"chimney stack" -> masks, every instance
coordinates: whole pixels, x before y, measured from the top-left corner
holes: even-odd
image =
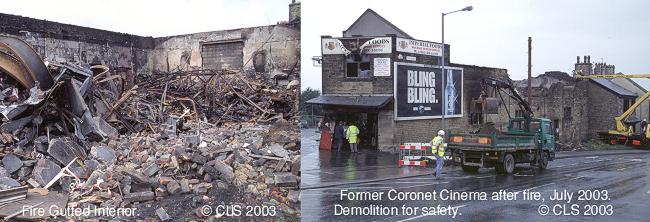
[[[296,2],[296,0],[292,0],[292,2],[293,3],[289,4],[289,22],[291,22],[295,20],[300,18],[301,7],[300,6],[300,2]]]
[[[579,64],[580,62],[580,58],[581,57],[577,56],[577,60],[576,64]]]

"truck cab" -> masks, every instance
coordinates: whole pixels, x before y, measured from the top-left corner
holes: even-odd
[[[509,122],[508,130],[508,134],[515,135],[526,135],[535,134],[538,143],[541,143],[543,149],[550,151],[554,154],[555,149],[555,135],[553,123],[550,119],[540,118],[532,118],[528,120],[525,118],[518,117],[516,118],[512,118]],[[553,156],[550,158],[554,158],[554,155]]]

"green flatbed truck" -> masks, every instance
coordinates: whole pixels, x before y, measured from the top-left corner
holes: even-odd
[[[526,163],[544,169],[548,166],[548,161],[552,161],[555,157],[555,140],[552,120],[541,118],[526,118],[516,117],[510,119],[507,132],[503,133],[455,134],[449,132],[448,147],[451,153],[451,156],[454,162],[460,163],[464,171],[476,172],[480,168],[495,167],[497,172],[511,174],[516,164]]]

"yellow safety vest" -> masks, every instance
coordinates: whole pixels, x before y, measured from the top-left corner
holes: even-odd
[[[359,130],[356,126],[352,125],[350,125],[347,130],[346,138],[348,139],[349,143],[353,144],[358,142],[358,138]]]
[[[435,154],[437,153],[437,155],[443,157],[444,155],[445,149],[443,145],[443,138],[440,136],[435,136],[431,141],[431,143],[432,153]]]

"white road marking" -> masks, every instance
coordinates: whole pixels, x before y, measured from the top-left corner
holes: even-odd
[[[529,175],[525,174],[521,174],[518,173],[514,174],[512,175],[514,176],[523,177],[527,177],[534,176],[536,175],[532,175],[528,174]]]
[[[594,156],[590,157],[584,157],[588,159],[592,159],[599,158],[599,156]]]
[[[580,179],[586,177],[584,176],[580,176],[576,177],[569,180],[575,180]]]

